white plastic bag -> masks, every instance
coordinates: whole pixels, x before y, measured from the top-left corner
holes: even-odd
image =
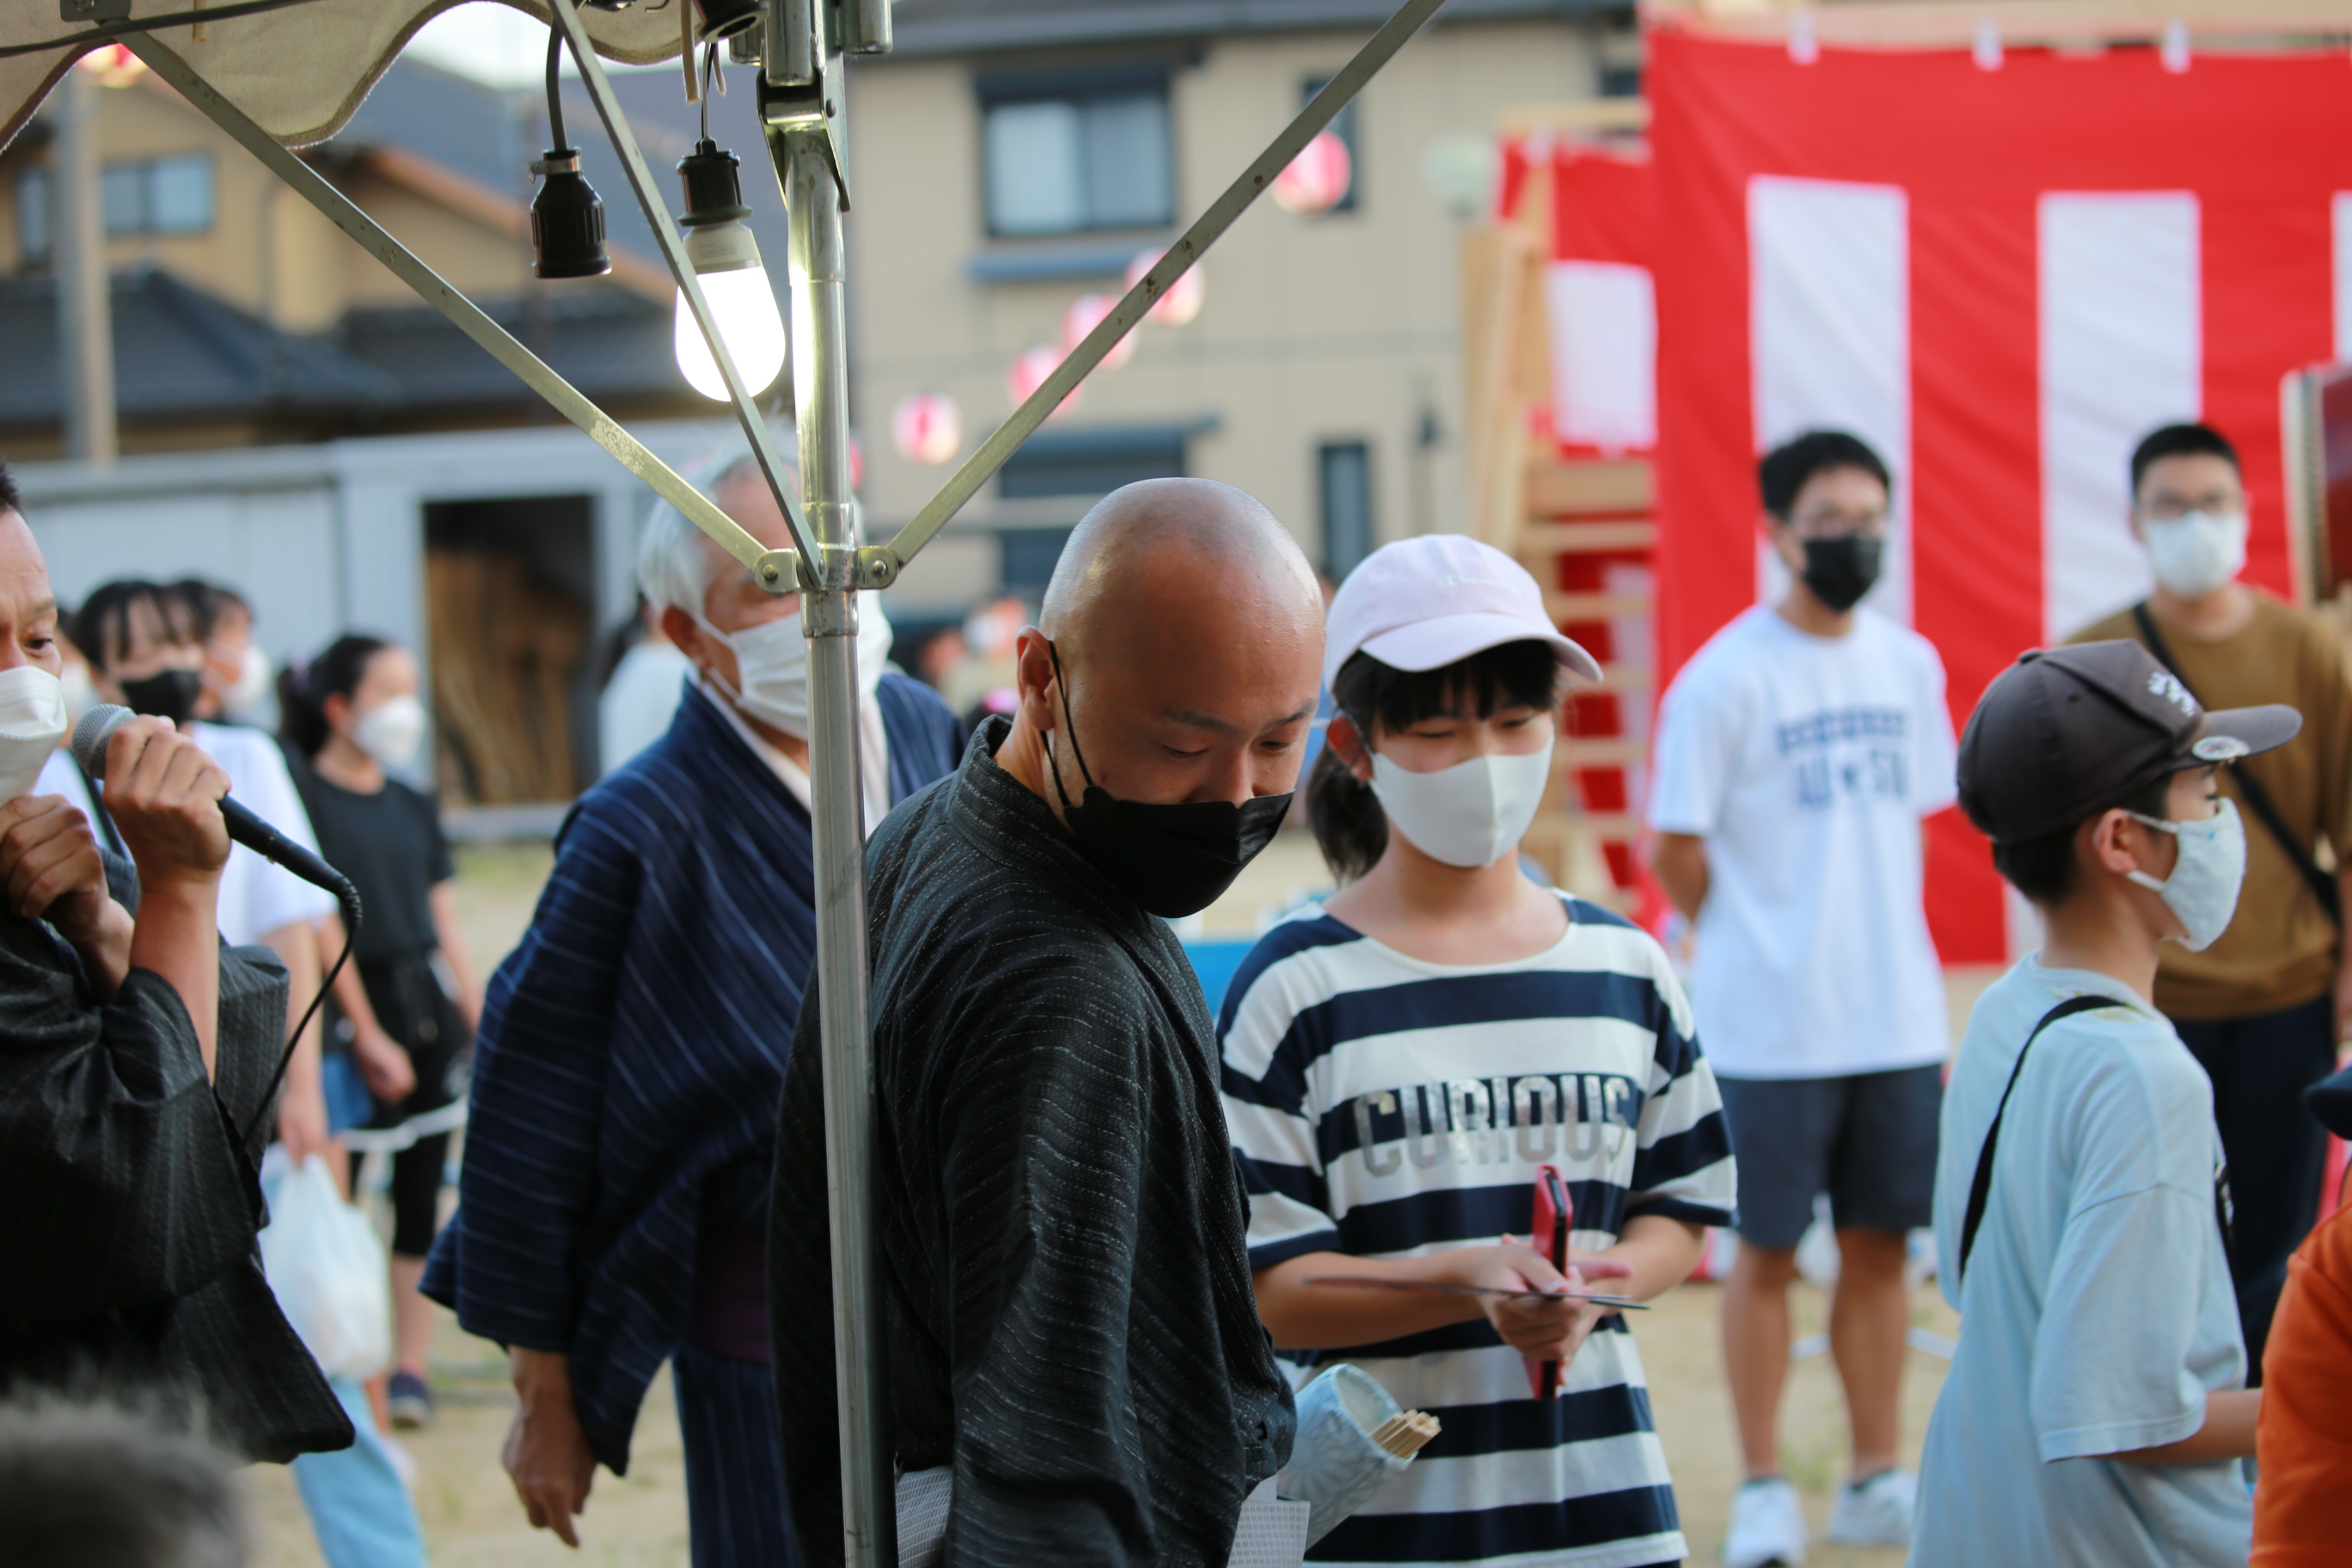
[[[362,1213],[342,1200],[322,1156],[311,1153],[298,1169],[274,1146],[261,1172],[272,1222],[258,1236],[266,1276],[289,1323],[329,1376],[362,1381],[383,1370],[391,1360],[391,1309],[388,1259],[381,1240]]]

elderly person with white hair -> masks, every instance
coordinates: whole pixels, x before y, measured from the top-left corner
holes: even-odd
[[[644,1390],[664,1359],[672,1360],[687,1471],[691,1556],[696,1568],[793,1563],[770,1368],[764,1238],[774,1130],[784,1066],[815,949],[805,648],[796,595],[773,596],[669,507],[660,507],[642,534],[638,577],[666,634],[695,666],[667,732],[580,799],[560,831],[554,868],[526,936],[491,980],[478,1037],[459,1211],[433,1250],[424,1286],[473,1332],[508,1345],[519,1405],[503,1458],[530,1521],[572,1543],[597,1463],[623,1475]],[[961,736],[955,719],[926,686],[884,670],[888,625],[871,599],[861,606],[862,758],[868,825],[956,765]],[[775,500],[748,458],[719,471],[711,498],[764,544],[789,542]]]

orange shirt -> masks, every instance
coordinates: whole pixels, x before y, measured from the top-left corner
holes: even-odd
[[[2252,1568],[2334,1568],[2346,1563],[2352,1542],[2352,1205],[2347,1205],[2321,1224],[2294,1255],[2271,1331],[2263,1363],[2264,1392],[2258,1425],[2258,1465]]]

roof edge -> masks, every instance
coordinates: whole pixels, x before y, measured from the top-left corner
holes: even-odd
[[[926,58],[1084,44],[1119,43],[1251,34],[1376,28],[1395,10],[1386,0],[1136,0],[1083,10],[929,21],[913,17],[897,19],[892,58]],[[1434,25],[1548,18],[1569,19],[1632,7],[1624,0],[1454,0],[1438,14]]]

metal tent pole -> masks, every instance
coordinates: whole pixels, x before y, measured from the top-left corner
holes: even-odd
[[[858,589],[881,586],[880,552],[864,552],[851,484],[844,216],[849,198],[843,174],[844,41],[875,53],[888,47],[887,6],[871,4],[846,16],[812,0],[770,0],[761,94],[761,119],[788,211],[792,371],[805,510],[814,540],[814,558],[803,562],[802,620],[809,648],[813,832],[817,922],[816,963],[825,1133],[845,1568],[897,1568],[895,1456],[891,1443],[874,1207],[874,1072],[870,1030],[864,877],[865,821],[858,659]]]
[[[795,382],[807,509],[821,558],[816,586],[803,589],[803,622],[810,650],[814,870],[818,917],[816,965],[822,1042],[837,1366],[846,1568],[893,1568],[896,1563],[894,1458],[890,1448],[872,1192],[874,1072],[869,1026],[863,867],[865,816],[860,740],[857,591],[851,586],[858,530],[849,479],[842,217],[834,174],[824,151],[797,133],[788,138]]]
[[[100,209],[98,86],[79,62],[68,68],[58,88],[57,138],[51,169],[52,252],[58,308],[60,364],[65,384],[65,444],[68,457],[99,467],[112,463],[119,454],[109,265]]]

